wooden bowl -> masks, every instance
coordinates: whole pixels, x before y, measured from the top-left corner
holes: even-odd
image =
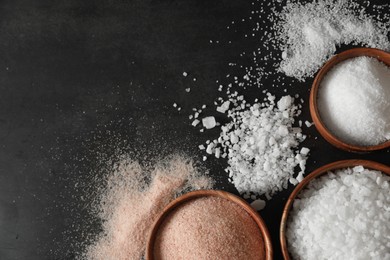
[[[154,243],[160,226],[164,221],[167,216],[180,205],[194,199],[211,196],[223,198],[232,202],[242,207],[242,209],[248,213],[256,223],[259,228],[264,241],[265,254],[266,260],[271,260],[273,257],[273,251],[270,236],[267,228],[263,220],[253,208],[245,201],[239,197],[233,194],[224,191],[216,190],[200,190],[187,193],[179,197],[173,201],[164,209],[162,213],[157,219],[154,223],[150,234],[148,240],[146,250],[146,260],[154,260]]]
[[[309,182],[318,177],[325,174],[329,171],[333,171],[339,169],[357,166],[361,165],[366,168],[380,171],[390,176],[390,167],[373,161],[361,160],[342,160],[325,165],[317,169],[311,173],[300,182],[290,195],[284,208],[281,222],[280,231],[280,239],[282,252],[285,260],[291,259],[289,255],[288,250],[286,238],[286,226],[288,219],[289,212],[292,206],[295,199],[301,190],[302,190],[307,186]]]
[[[310,108],[310,113],[315,126],[321,135],[330,143],[338,148],[351,152],[368,152],[388,148],[390,147],[390,140],[383,143],[377,145],[367,146],[363,146],[353,145],[346,143],[339,139],[326,128],[320,117],[317,104],[317,98],[318,90],[320,86],[322,80],[329,71],[337,64],[345,60],[359,56],[363,56],[374,57],[388,66],[390,66],[390,53],[378,49],[368,48],[355,48],[343,52],[332,57],[320,70],[316,76],[312,85],[309,102]]]

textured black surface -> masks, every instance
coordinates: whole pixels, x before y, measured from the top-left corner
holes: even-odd
[[[98,183],[99,164],[118,150],[134,153],[134,158],[142,161],[176,152],[185,152],[200,161],[203,154],[196,147],[204,141],[218,136],[218,130],[214,129],[203,134],[191,126],[188,117],[192,108],[207,104],[206,114],[213,114],[224,120],[214,112],[213,102],[219,95],[216,80],[228,82],[224,76],[240,72],[226,65],[230,62],[250,63],[250,59],[238,57],[242,51],[251,51],[259,47],[256,38],[245,38],[244,34],[249,33],[256,20],[236,23],[230,31],[225,28],[232,20],[239,21],[250,16],[251,3],[246,1],[148,0],[118,1],[54,1],[50,0],[30,1],[0,1],[0,259],[73,259],[82,246],[78,246],[89,233],[94,232],[94,218],[88,214],[89,194]],[[327,144],[313,127],[304,131],[310,136],[304,144],[312,149],[307,168],[307,173],[322,165],[339,159],[362,158],[389,164],[389,150],[363,155],[352,154],[340,151]],[[276,260],[281,258],[278,233],[282,208],[292,188],[275,196],[261,213],[271,232]],[[227,182],[224,160],[210,158],[204,164],[218,181],[217,186],[236,193],[233,186]],[[306,100],[301,120],[310,120],[307,103],[311,79],[304,83],[297,83],[288,90],[289,95],[299,93]],[[244,92],[249,98],[262,97],[261,90],[251,89]],[[270,90],[279,96],[285,94],[280,88]],[[183,108],[180,113],[171,106],[174,102]],[[188,71],[189,77],[182,77],[183,71]],[[184,90],[191,86],[190,94]],[[210,45],[210,40],[219,42]]]

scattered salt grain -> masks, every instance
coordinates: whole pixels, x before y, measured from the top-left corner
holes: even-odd
[[[357,57],[342,62],[335,66],[324,78],[319,88],[318,95],[318,108],[321,118],[328,129],[336,136],[347,143],[357,145],[375,145],[390,139],[390,68],[376,59],[367,57]]]
[[[309,153],[310,149],[305,147],[302,147],[300,153],[300,154],[305,155],[307,155]]]
[[[265,208],[266,204],[266,201],[259,199],[255,200],[250,204],[256,211],[259,211]]]
[[[315,179],[309,183],[307,188],[299,193],[295,200],[288,220],[286,236],[290,253],[293,259],[379,259],[390,259],[390,195],[389,191],[390,177],[378,171],[370,170],[359,166],[352,169],[343,169]]]
[[[202,123],[205,128],[207,129],[211,129],[215,127],[216,125],[216,121],[214,117],[212,116],[208,116],[210,117],[206,117],[202,119]]]
[[[306,127],[310,128],[313,124],[314,123],[310,123],[310,122],[306,120],[305,123]]]
[[[196,127],[200,122],[198,119],[196,119],[192,122],[192,126]]]
[[[217,107],[216,110],[221,113],[225,113],[229,108],[230,105],[230,101],[225,101],[222,105]]]

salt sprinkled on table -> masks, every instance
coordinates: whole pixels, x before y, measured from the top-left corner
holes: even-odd
[[[279,21],[275,23],[274,28],[276,31],[275,40],[278,42],[277,47],[282,51],[281,55],[282,59],[279,70],[288,75],[303,81],[307,77],[312,76],[321,66],[328,59],[336,52],[337,47],[346,44],[360,45],[387,50],[390,49],[390,44],[387,36],[389,28],[388,23],[381,21],[381,15],[384,12],[377,9],[376,16],[368,14],[363,6],[356,1],[349,1],[320,0],[307,3],[302,3],[298,1],[289,1],[280,13],[276,12]]]

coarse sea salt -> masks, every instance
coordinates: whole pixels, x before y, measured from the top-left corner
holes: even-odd
[[[321,118],[325,125],[332,133],[343,141],[351,144],[365,146],[378,144],[390,139],[390,68],[376,59],[368,57],[357,57],[341,62],[328,72],[321,83],[318,92],[318,108]]]
[[[307,188],[300,192],[295,200],[288,219],[286,235],[289,251],[293,259],[365,259],[390,260],[390,177],[379,171],[370,170],[358,165],[357,167],[338,170],[334,173],[330,172],[326,175],[315,179],[308,184]]]
[[[245,101],[239,96],[231,100],[236,103],[236,107],[229,110],[228,115],[232,120],[228,124],[222,126],[220,135],[218,139],[208,145],[206,152],[210,154],[215,153],[217,148],[221,148],[218,152],[218,156],[226,154],[229,166],[225,169],[229,174],[230,181],[234,184],[238,191],[245,196],[252,194],[257,195],[253,198],[263,195],[268,199],[277,192],[287,188],[289,182],[295,185],[302,180],[309,149],[306,148],[299,151],[298,147],[300,142],[304,140],[306,136],[302,134],[300,127],[293,127],[294,118],[300,114],[299,106],[294,105],[294,99],[290,96],[285,96],[276,102],[276,97],[268,93],[267,98],[268,102],[260,103],[256,103],[248,107],[237,104],[237,100]],[[294,168],[297,166],[301,167],[299,173],[294,176]]]

